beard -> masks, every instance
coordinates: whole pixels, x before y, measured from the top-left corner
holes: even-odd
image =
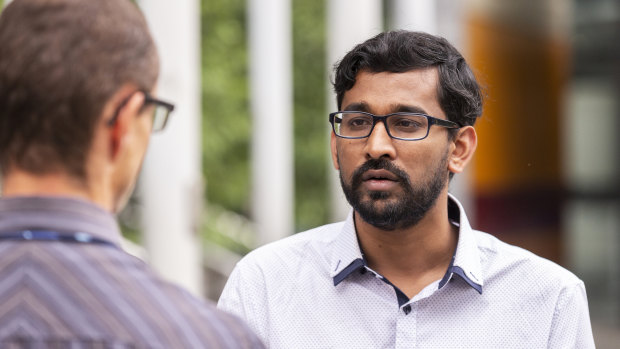
[[[389,231],[397,229],[402,229],[414,226],[419,222],[434,205],[439,195],[447,184],[448,175],[447,166],[447,152],[438,165],[429,172],[429,176],[424,182],[420,181],[417,185],[413,185],[408,174],[385,158],[371,159],[354,171],[350,183],[345,182],[340,170],[340,180],[346,199],[360,217],[366,222],[382,230]],[[361,187],[363,183],[363,175],[367,170],[385,169],[396,175],[402,191],[398,193],[383,191],[363,191]]]

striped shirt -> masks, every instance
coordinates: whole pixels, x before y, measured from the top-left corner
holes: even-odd
[[[41,197],[0,198],[0,348],[262,348],[260,341],[238,318],[218,310],[212,305],[194,297],[184,290],[161,279],[144,262],[118,249],[121,236],[113,216],[93,204],[76,199]],[[31,234],[43,231],[52,241],[44,241]],[[64,237],[78,237],[65,241]]]

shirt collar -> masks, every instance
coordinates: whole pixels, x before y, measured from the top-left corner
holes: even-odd
[[[482,294],[483,279],[481,271],[480,256],[474,233],[469,223],[463,208],[456,198],[449,194],[448,203],[449,217],[459,228],[459,236],[456,250],[449,267],[439,284],[439,288],[443,287],[456,275],[462,279],[470,286]],[[360,249],[353,218],[353,210],[351,210],[333,244],[330,276],[333,280],[335,287],[355,271],[365,267],[365,261]]]
[[[354,271],[359,269],[365,265],[365,264],[357,238],[353,216],[353,210],[351,210],[348,215],[341,230],[337,236],[332,247],[333,251],[332,255],[330,275],[333,278],[335,286],[350,275]]]
[[[481,268],[480,255],[474,231],[471,227],[461,203],[453,196],[449,193],[448,205],[449,217],[456,222],[459,227],[459,236],[456,251],[451,264],[443,278],[438,285],[440,289],[455,275],[461,277],[464,281],[481,294],[482,293],[483,279]]]
[[[55,231],[59,233],[87,233],[93,237],[105,240],[117,245],[121,244],[121,234],[115,219],[113,215],[93,203],[80,199],[61,197],[25,196],[21,197],[0,198],[0,236],[4,233],[14,233],[19,231],[41,229]]]

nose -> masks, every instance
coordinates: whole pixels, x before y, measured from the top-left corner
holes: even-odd
[[[393,144],[393,139],[389,135],[385,127],[384,122],[377,122],[374,127],[371,133],[366,140],[365,150],[367,159],[378,159],[382,157],[386,157],[392,160],[396,157],[396,151]]]

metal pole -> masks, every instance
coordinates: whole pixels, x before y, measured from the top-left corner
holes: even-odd
[[[141,178],[140,197],[143,207],[144,242],[152,265],[162,276],[183,286],[198,295],[203,295],[203,287],[199,231],[202,197],[200,123],[201,118],[200,95],[200,43],[199,2],[194,0],[177,2],[155,1],[144,1],[140,3],[158,47],[161,63],[161,70],[157,95],[174,102],[176,107],[168,126],[162,133],[153,135],[145,161]]]
[[[292,90],[291,7],[290,0],[248,0],[251,110],[253,116],[252,161],[252,214],[257,228],[259,245],[290,235],[294,232],[293,221],[293,144],[292,140],[293,126]]]
[[[334,76],[332,67],[350,50],[356,45],[383,31],[382,8],[382,1],[376,0],[326,0],[328,13],[327,29],[327,39],[328,43],[327,62],[330,77]],[[343,220],[349,212],[350,208],[342,192],[338,174],[333,168],[330,155],[329,162],[330,174],[329,178],[331,211],[331,219],[335,221]],[[326,88],[328,96],[327,112],[333,111],[337,109],[335,98],[331,84]],[[327,120],[326,113],[325,120],[327,125]]]

